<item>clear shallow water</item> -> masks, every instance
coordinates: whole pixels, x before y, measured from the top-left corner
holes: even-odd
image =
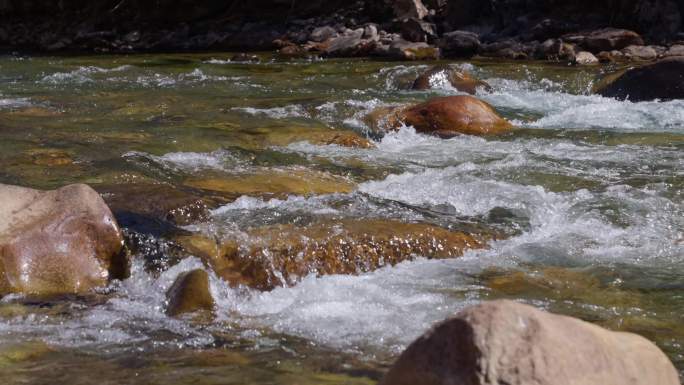
[[[315,140],[331,130],[367,133],[364,116],[376,107],[422,101],[431,96],[456,94],[449,86],[425,93],[405,89],[427,65],[356,61],[230,63],[222,54],[112,57],[40,58],[4,58],[0,60],[0,182],[48,188],[81,181],[103,190],[161,183],[176,191],[187,191],[195,180],[210,178],[238,179],[268,174],[326,175],[352,185],[351,192],[314,195],[255,190],[249,194],[225,192],[207,219],[184,224],[184,231],[220,236],[266,225],[349,218],[378,218],[430,223],[455,229],[492,228],[508,235],[485,250],[467,252],[462,258],[436,261],[421,258],[358,276],[307,277],[295,286],[264,292],[230,287],[212,274],[212,291],[219,304],[216,319],[199,323],[164,316],[164,293],[179,273],[201,266],[199,259],[189,257],[161,272],[147,271],[140,255],[134,259],[130,278],[90,298],[48,301],[9,296],[0,303],[0,373],[16,383],[46,381],[55,369],[67,373],[50,383],[85,383],[93,373],[102,373],[102,383],[374,383],[403,347],[435,322],[464,307],[490,298],[513,298],[619,330],[638,332],[655,341],[684,371],[684,202],[684,101],[638,103],[620,102],[588,94],[600,70],[513,63],[456,63],[492,85],[494,92],[477,94],[522,129],[504,138],[458,137],[446,141],[417,134],[409,127],[375,140],[376,148],[360,149],[321,144]],[[214,193],[193,190],[214,198]]]

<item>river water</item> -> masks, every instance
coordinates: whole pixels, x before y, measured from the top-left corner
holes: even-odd
[[[371,135],[376,147],[367,149],[322,144],[313,139],[337,129],[369,134],[365,114],[380,106],[419,102],[434,96],[459,94],[445,83],[430,91],[409,91],[408,86],[428,64],[355,60],[277,61],[264,54],[261,64],[231,63],[227,53],[210,54],[61,57],[6,56],[0,59],[0,182],[48,189],[81,181],[103,192],[159,184],[181,192],[203,180],[269,174],[324,175],[351,187],[341,192],[312,194],[238,187],[225,193],[206,219],[183,224],[182,231],[216,235],[262,225],[327,219],[370,218],[429,223],[448,228],[488,228],[504,234],[483,250],[471,250],[458,259],[429,260],[417,255],[413,260],[360,275],[306,276],[296,284],[264,292],[228,285],[211,272],[211,289],[219,306],[214,320],[171,319],[164,314],[165,292],[179,273],[203,266],[199,258],[169,259],[165,268],[149,269],[142,255],[133,255],[130,277],[91,296],[56,299],[5,297],[0,303],[0,375],[3,384],[374,384],[405,346],[434,323],[467,306],[486,299],[511,298],[617,330],[640,333],[658,344],[684,375],[684,101],[630,103],[591,95],[591,88],[607,69],[542,64],[489,62],[451,63],[490,83],[494,91],[477,93],[520,129],[499,139],[462,136],[447,140],[417,134],[410,126],[382,137]]]

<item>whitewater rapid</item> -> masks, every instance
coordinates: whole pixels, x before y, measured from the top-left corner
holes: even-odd
[[[485,68],[470,65],[466,68],[489,82],[496,91],[477,93],[521,128],[551,132],[547,137],[524,135],[497,140],[466,136],[444,140],[418,134],[409,126],[378,140],[374,149],[356,149],[300,142],[271,149],[279,153],[300,155],[306,159],[322,158],[339,166],[352,159],[394,170],[382,179],[362,181],[353,193],[268,200],[246,196],[213,211],[209,222],[188,227],[194,230],[233,228],[242,218],[270,218],[281,212],[302,212],[314,215],[360,216],[367,212],[378,216],[416,220],[425,219],[418,208],[448,216],[486,218],[496,209],[503,208],[522,221],[520,234],[492,243],[487,250],[469,251],[460,259],[434,261],[421,258],[359,276],[307,277],[295,286],[264,292],[232,288],[211,273],[211,289],[218,303],[217,324],[203,328],[164,316],[164,293],[178,274],[202,266],[198,259],[187,259],[158,276],[145,272],[140,261],[134,263],[131,277],[108,288],[117,295],[105,303],[82,311],[77,318],[62,319],[27,317],[0,322],[0,331],[15,335],[39,335],[54,344],[113,348],[139,344],[170,344],[200,346],[212,344],[212,330],[236,323],[247,335],[258,338],[264,330],[298,336],[329,347],[363,353],[379,351],[395,354],[433,323],[466,306],[481,301],[487,289],[471,277],[493,266],[512,268],[527,263],[569,266],[625,264],[637,266],[680,266],[684,261],[684,208],[681,185],[672,181],[684,175],[683,149],[664,140],[655,144],[613,143],[575,136],[574,131],[684,135],[684,101],[622,102],[589,94],[586,81],[579,86],[518,74],[516,79],[504,78]],[[376,107],[423,98],[426,93],[403,90],[404,82],[426,67],[401,65],[381,70],[365,79],[375,86],[343,92],[340,100],[295,103],[277,107],[230,107],[234,113],[276,120],[303,120],[365,132],[363,116]],[[102,81],[145,87],[193,86],[241,83],[263,88],[246,76],[231,77],[212,72],[211,67],[228,64],[211,59],[200,69],[174,74],[159,74],[125,65],[107,69],[88,67],[45,75],[36,81],[52,86],[81,85]],[[250,170],[256,167],[227,148],[206,152],[175,152],[159,155],[134,150],[121,155],[128,160],[152,162],[162,170],[191,174],[200,170],[230,172]],[[31,102],[27,99],[0,99],[0,107]],[[427,94],[444,95],[457,93],[447,85]],[[341,212],[334,203],[346,201],[351,209]],[[160,329],[169,332],[160,338]]]

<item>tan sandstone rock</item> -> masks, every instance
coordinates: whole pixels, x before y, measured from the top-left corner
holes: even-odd
[[[584,385],[679,385],[678,374],[666,355],[648,340],[636,334],[613,332],[575,318],[548,313],[527,305],[504,300],[483,303],[466,309],[455,316],[439,324],[412,343],[400,357],[381,382],[380,385]]]
[[[120,277],[125,269],[125,264],[120,255],[123,242],[119,228],[111,212],[99,195],[87,185],[77,184],[50,191],[43,191],[8,185],[0,185],[0,294],[12,292],[39,294],[81,293],[105,284],[111,276]]]

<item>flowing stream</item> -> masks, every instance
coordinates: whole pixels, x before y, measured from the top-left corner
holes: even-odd
[[[638,333],[659,344],[684,376],[684,101],[631,103],[591,95],[591,88],[606,69],[543,64],[486,62],[451,63],[490,83],[494,91],[477,93],[521,129],[511,135],[488,138],[462,136],[447,140],[418,134],[410,127],[374,139],[374,148],[348,148],[315,140],[333,130],[369,134],[365,115],[379,106],[420,102],[434,96],[459,94],[445,83],[433,91],[409,91],[408,86],[429,64],[353,60],[277,61],[264,54],[261,64],[230,63],[230,53],[75,57],[1,57],[0,67],[0,182],[47,189],[70,183],[87,183],[104,193],[161,184],[177,192],[210,180],[269,174],[321,175],[352,187],[342,192],[301,193],[244,187],[255,178],[232,184],[206,218],[179,225],[183,232],[215,236],[261,226],[322,220],[376,219],[426,223],[453,229],[486,228],[504,234],[484,249],[467,251],[461,259],[429,260],[417,254],[413,260],[360,275],[306,276],[296,284],[267,291],[230,286],[211,272],[211,290],[219,305],[214,319],[196,321],[165,316],[165,292],[179,273],[203,266],[197,257],[171,258],[153,235],[145,241],[158,246],[165,267],[152,270],[142,254],[133,255],[130,276],[91,296],[57,299],[8,296],[0,300],[0,376],[2,384],[189,384],[375,384],[402,349],[434,323],[467,306],[489,299],[510,298],[594,322],[607,328]]]

